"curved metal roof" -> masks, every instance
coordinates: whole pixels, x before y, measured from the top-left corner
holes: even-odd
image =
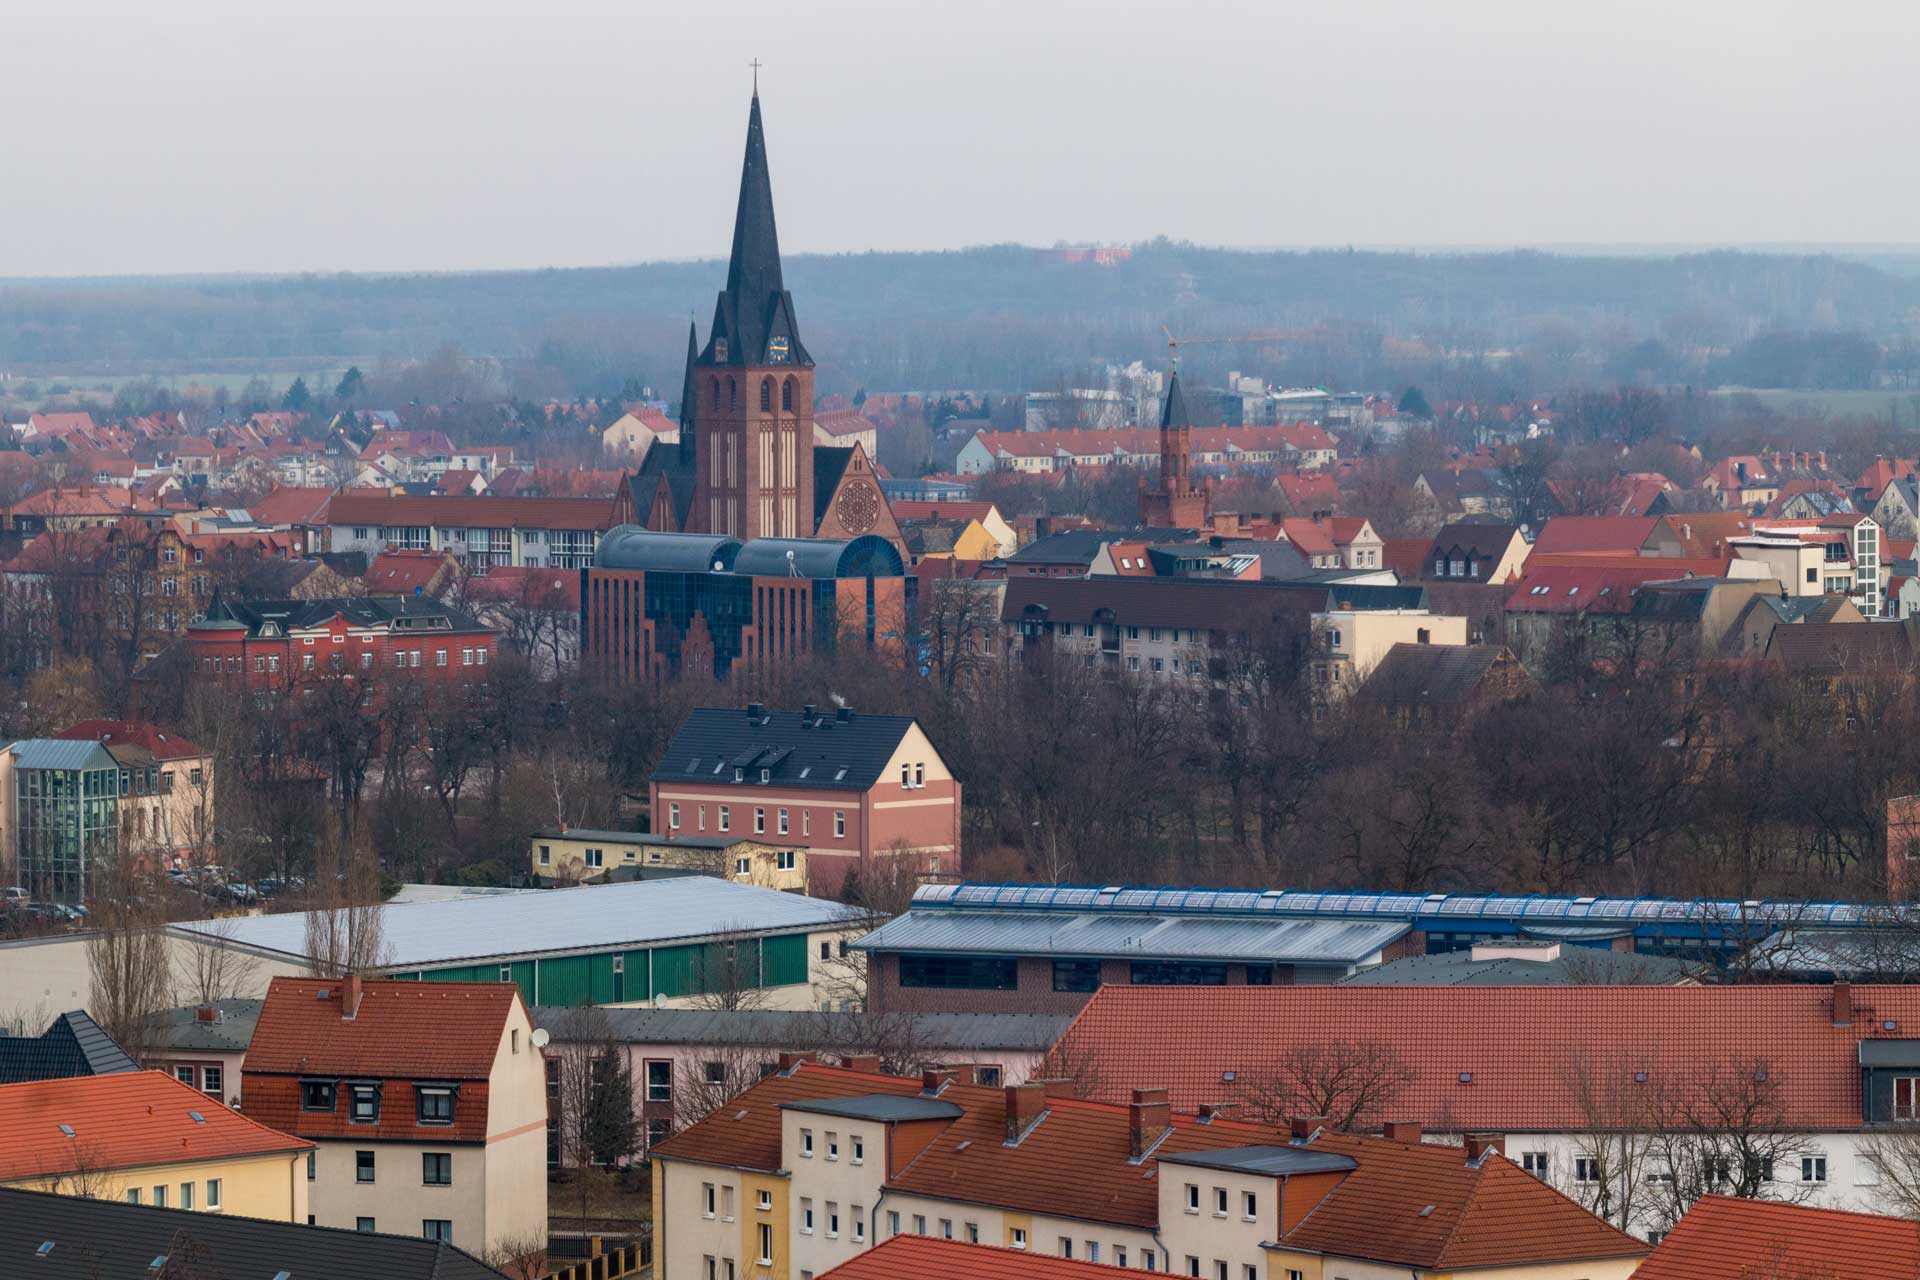
[[[874,576],[899,576],[905,569],[898,552],[887,540],[873,535],[862,535],[848,541],[813,539],[761,538],[742,544],[732,570],[742,575],[820,579]]]
[[[696,534],[661,533],[633,525],[620,525],[600,537],[594,560],[595,568],[687,572],[731,571],[743,544],[735,538]]]
[[[1236,890],[1198,888],[997,884],[924,885],[914,893],[913,906],[939,909],[1085,911],[1210,915],[1302,916],[1440,921],[1508,920],[1528,924],[1648,924],[1862,926],[1916,917],[1913,909],[1882,904],[1772,900],[1612,898],[1529,895],[1481,895],[1338,891]]]

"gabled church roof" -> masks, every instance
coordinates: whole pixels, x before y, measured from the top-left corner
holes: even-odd
[[[777,363],[811,367],[812,362],[800,341],[790,293],[784,290],[758,92],[752,98],[727,284],[717,302],[713,328],[699,362],[703,366],[762,366]],[[784,358],[775,360],[772,346],[780,339],[788,345]]]

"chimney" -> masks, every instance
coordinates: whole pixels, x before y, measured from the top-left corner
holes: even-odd
[[[1062,1077],[1042,1077],[1029,1079],[1028,1083],[1040,1085],[1044,1089],[1046,1097],[1072,1099],[1076,1094],[1074,1083],[1071,1079]]]
[[[1837,981],[1832,984],[1832,1026],[1837,1027],[1849,1027],[1852,1021],[1852,1004],[1850,983],[1843,981]]]
[[[1825,449],[1820,449],[1816,454],[1818,469],[1824,472],[1827,468],[1827,455]]]
[[[757,702],[749,702],[745,708],[746,716],[750,722],[756,722],[761,719],[765,711],[764,704]]]
[[[1145,1155],[1171,1127],[1171,1109],[1166,1088],[1151,1089],[1134,1089],[1128,1111],[1129,1123],[1130,1157],[1137,1160]]]
[[[842,706],[836,709],[835,720],[841,723],[849,723],[854,717],[854,709],[849,706]]]
[[[815,718],[817,708],[816,704],[809,703],[803,705],[801,711],[801,717],[803,724],[810,722]]]
[[[1043,1085],[1030,1082],[1025,1084],[1005,1086],[1005,1140],[1010,1144],[1017,1141],[1046,1108],[1047,1093]]]
[[[1288,1120],[1291,1140],[1304,1142],[1310,1139],[1314,1133],[1325,1126],[1325,1117],[1292,1117]]]
[[[815,1058],[813,1052],[798,1052],[789,1051],[779,1053],[776,1060],[778,1073],[789,1074],[802,1064],[815,1062]]]
[[[1213,1102],[1200,1104],[1199,1118],[1202,1123],[1211,1123],[1216,1120],[1232,1120],[1238,1111],[1239,1104],[1234,1102]]]
[[[342,1008],[341,1015],[343,1019],[351,1019],[356,1016],[358,1007],[362,996],[362,979],[358,973],[350,973],[343,979],[342,996]]]
[[[936,1095],[947,1085],[953,1083],[956,1078],[956,1072],[948,1069],[928,1068],[922,1072],[922,1092],[931,1095]]]
[[[877,1055],[842,1055],[842,1065],[845,1069],[870,1074],[882,1074],[882,1059]]]
[[[1392,1141],[1413,1144],[1422,1143],[1423,1135],[1422,1125],[1418,1122],[1387,1122],[1384,1127],[1384,1137]]]
[[[1490,1152],[1504,1153],[1504,1139],[1502,1135],[1487,1133],[1468,1133],[1464,1139],[1467,1159],[1467,1163],[1478,1163]]]
[[[195,1009],[195,1021],[202,1023],[215,1023],[220,1021],[220,1010],[212,1004],[202,1004]]]

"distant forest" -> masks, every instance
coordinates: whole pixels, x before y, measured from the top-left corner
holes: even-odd
[[[1571,385],[1628,382],[1847,388],[1910,384],[1918,363],[1910,327],[1920,312],[1920,280],[1904,259],[1726,252],[1650,257],[1510,253],[1246,252],[1155,241],[1113,267],[1060,261],[1045,251],[1011,245],[935,253],[790,257],[786,276],[824,391],[948,388],[1009,391],[1057,386],[1109,362],[1165,360],[1164,324],[1183,337],[1261,335],[1261,340],[1189,346],[1182,361],[1209,381],[1235,368],[1284,383],[1385,389],[1415,379],[1447,396],[1545,395]],[[498,361],[517,396],[605,395],[634,378],[669,399],[677,392],[690,314],[705,333],[725,264],[708,261],[591,269],[491,273],[0,281],[0,371],[17,375],[175,373],[419,361],[449,346]]]

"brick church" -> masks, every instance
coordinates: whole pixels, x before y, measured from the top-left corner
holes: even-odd
[[[758,90],[752,98],[728,275],[704,347],[690,324],[678,446],[657,442],[618,496],[614,520],[660,532],[708,533],[741,539],[794,538],[848,539],[870,533],[905,548],[864,448],[815,445],[813,415],[815,364],[801,339],[792,295],[784,288]]]

